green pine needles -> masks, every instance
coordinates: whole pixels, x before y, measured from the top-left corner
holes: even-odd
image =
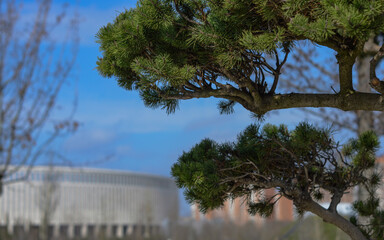
[[[174,112],[180,100],[215,97],[238,103],[252,112],[261,115],[271,110],[295,107],[333,107],[345,110],[383,110],[384,106],[378,103],[379,99],[378,93],[369,97],[360,94],[350,95],[353,91],[352,78],[352,66],[356,57],[363,52],[364,43],[373,35],[384,32],[384,0],[235,0],[139,0],[136,8],[123,11],[114,21],[101,28],[97,34],[97,39],[102,55],[97,62],[97,68],[100,74],[107,77],[116,77],[120,86],[130,90],[138,90],[147,107],[161,107],[169,113]],[[318,45],[329,47],[336,52],[340,67],[340,94],[315,95],[276,94],[281,70],[297,41],[308,40]],[[342,102],[341,97],[351,99]]]
[[[185,196],[190,203],[197,203],[201,211],[205,212],[209,209],[222,207],[226,200],[238,197],[244,197],[250,213],[268,216],[272,213],[274,204],[283,196],[292,200],[299,213],[309,211],[338,226],[352,237],[346,229],[345,225],[356,230],[360,232],[360,237],[368,237],[372,239],[383,239],[383,211],[379,209],[379,200],[375,193],[381,179],[377,172],[366,176],[365,171],[373,167],[375,163],[375,153],[379,145],[377,136],[372,132],[366,132],[357,139],[353,139],[341,147],[333,140],[330,129],[320,129],[303,122],[290,132],[285,125],[278,126],[266,125],[262,129],[256,125],[250,125],[239,135],[236,142],[220,144],[206,138],[189,151],[182,154],[172,169],[172,173],[179,187],[185,189]],[[343,195],[356,185],[364,185],[370,194],[369,200],[354,203],[357,215],[371,217],[370,225],[360,227],[354,215],[347,225],[344,218],[339,215],[336,209]],[[332,198],[330,205],[327,209],[322,207],[318,203],[323,197],[324,192],[328,192]],[[263,190],[272,188],[276,189],[277,195],[267,198],[262,194]]]

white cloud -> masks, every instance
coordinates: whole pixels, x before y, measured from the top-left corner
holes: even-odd
[[[218,141],[226,141],[233,140],[240,131],[244,130],[245,127],[254,121],[250,116],[250,112],[238,105],[235,113],[231,115],[220,115],[215,103],[217,101],[207,100],[194,100],[181,102],[180,110],[177,110],[175,114],[167,115],[164,110],[147,108],[142,104],[140,99],[130,98],[130,100],[118,99],[85,101],[81,101],[75,118],[89,128],[102,129],[105,131],[117,132],[119,135],[126,134],[165,132],[184,132],[186,134],[199,131],[205,132],[206,136],[216,139]],[[304,119],[304,114],[297,110],[288,109],[278,114],[270,114],[264,123],[295,125]]]
[[[84,151],[91,150],[106,146],[116,139],[116,133],[111,131],[107,131],[107,129],[94,129],[92,130],[81,130],[70,137],[65,141],[63,146],[65,150],[70,151]]]
[[[124,156],[132,153],[132,149],[131,146],[127,145],[118,145],[120,146],[116,146],[115,151],[116,155],[120,156]]]
[[[95,44],[95,40],[96,40],[95,36],[100,28],[108,23],[113,21],[116,17],[119,14],[126,9],[128,9],[135,6],[132,2],[124,5],[118,5],[110,6],[106,9],[102,9],[96,6],[78,7],[77,11],[80,17],[80,36],[81,44],[90,45]]]
[[[225,126],[231,123],[238,125],[240,122],[247,123],[251,122],[248,111],[240,110],[233,115],[228,116],[220,115],[213,101],[203,101],[193,100],[188,103],[183,101],[180,108],[175,114],[167,115],[164,110],[157,109],[157,110],[147,108],[143,106],[139,99],[127,101],[116,100],[80,102],[80,105],[76,119],[86,124],[95,127],[107,128],[126,133],[146,133],[172,131],[180,131],[189,132],[209,128],[217,128],[224,125]]]

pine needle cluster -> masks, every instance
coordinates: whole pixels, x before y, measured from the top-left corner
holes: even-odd
[[[262,129],[256,125],[250,125],[240,134],[235,142],[225,143],[220,144],[210,139],[204,139],[189,151],[182,154],[172,169],[172,173],[179,187],[185,189],[185,196],[190,203],[197,203],[202,212],[223,206],[226,200],[244,196],[250,213],[265,216],[271,215],[275,204],[282,196],[292,200],[299,213],[312,211],[308,203],[321,201],[326,191],[333,198],[329,208],[323,210],[333,214],[337,214],[337,207],[343,195],[357,185],[363,185],[369,190],[370,198],[365,201],[359,201],[354,203],[357,215],[371,217],[371,223],[366,226],[360,226],[355,216],[351,218],[351,222],[357,226],[368,236],[378,239],[383,239],[383,211],[379,209],[379,200],[374,192],[382,179],[377,172],[367,176],[365,171],[375,165],[375,153],[379,145],[377,136],[372,132],[366,132],[356,139],[351,139],[347,144],[340,146],[333,139],[331,130],[318,128],[306,123],[301,123],[292,131],[288,130],[286,126],[265,125]],[[275,196],[266,197],[263,190],[275,188],[277,193]]]
[[[164,108],[169,113],[175,111],[179,99],[185,99],[214,96],[241,103],[248,109],[244,101],[248,101],[240,91],[245,92],[257,103],[259,95],[273,94],[277,84],[267,83],[268,76],[276,81],[289,52],[297,41],[309,40],[317,44],[326,46],[344,54],[355,55],[363,50],[363,46],[370,36],[384,31],[384,0],[286,0],[163,0],[139,0],[136,8],[125,11],[118,15],[114,22],[102,27],[96,35],[102,55],[97,62],[97,68],[100,74],[107,77],[116,77],[120,86],[130,90],[138,90],[147,106]],[[272,58],[271,62],[266,60]]]

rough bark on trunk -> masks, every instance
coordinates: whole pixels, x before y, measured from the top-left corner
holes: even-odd
[[[332,212],[324,208],[317,203],[312,200],[308,200],[304,202],[303,203],[303,208],[307,211],[314,213],[325,221],[335,225],[343,231],[349,236],[350,236],[352,240],[367,240],[367,239],[363,234],[358,227],[354,225],[349,221],[343,217],[341,216],[336,212]]]
[[[357,60],[358,84],[358,91],[365,92],[371,92],[371,89],[368,83],[369,81],[369,76],[370,64],[371,56],[367,55],[366,56],[358,57]],[[373,113],[369,111],[356,111],[357,117],[358,135],[360,135],[365,132],[369,130],[374,130],[374,124]],[[361,201],[366,200],[369,196],[369,192],[362,186],[358,186],[357,200]],[[362,224],[369,224],[369,218],[363,217],[359,217],[359,222]],[[373,169],[371,169],[365,173],[365,176],[368,176],[372,174]],[[375,44],[372,41],[371,44]]]

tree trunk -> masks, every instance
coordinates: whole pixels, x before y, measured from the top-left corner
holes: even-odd
[[[363,92],[367,92],[367,93],[371,92],[371,88],[369,85],[369,73],[371,56],[365,56],[363,57],[358,57],[357,60],[358,82],[358,91]],[[357,111],[357,117],[358,133],[359,135],[364,132],[370,130],[374,129],[373,116],[372,112],[370,111]]]
[[[301,206],[303,206],[305,210],[314,213],[325,221],[330,223],[336,226],[346,233],[347,235],[351,237],[352,240],[368,240],[363,234],[358,227],[354,225],[349,221],[343,217],[338,214],[337,212],[333,212],[329,211],[321,206],[317,203],[312,200],[308,200],[304,202],[303,202]]]
[[[363,56],[357,58],[358,85],[358,91],[365,92],[371,92],[371,88],[368,83],[369,83],[369,76],[370,64],[371,56],[367,55]],[[374,130],[374,124],[373,113],[369,111],[356,111],[356,117],[358,129],[358,136],[365,132],[369,130]],[[365,200],[369,197],[369,193],[363,186],[359,186],[358,189],[357,200],[361,201]],[[368,224],[369,218],[363,217],[359,217],[359,222],[362,224]],[[368,176],[372,174],[373,169],[371,169],[366,171],[365,176]],[[374,44],[373,41],[366,44]]]

